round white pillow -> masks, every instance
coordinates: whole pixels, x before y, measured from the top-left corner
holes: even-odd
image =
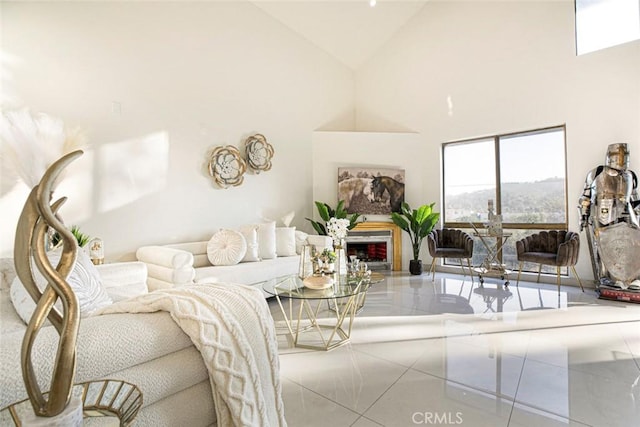
[[[212,265],[224,266],[225,265],[234,265],[239,263],[245,255],[247,250],[247,245],[244,237],[239,231],[225,229],[221,229],[213,235],[207,244],[207,252],[208,258]]]

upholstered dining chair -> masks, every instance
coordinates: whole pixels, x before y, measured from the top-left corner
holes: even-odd
[[[427,237],[429,253],[433,259],[431,264],[430,271],[432,274],[432,282],[435,277],[435,263],[437,258],[442,258],[459,259],[462,270],[464,275],[464,266],[461,260],[466,259],[470,275],[473,283],[473,272],[470,261],[473,256],[474,239],[469,234],[457,229],[452,229],[445,228],[441,229],[434,229]]]
[[[524,262],[539,263],[537,283],[539,283],[542,265],[556,266],[557,284],[559,294],[561,284],[560,271],[561,267],[570,267],[578,281],[583,292],[584,290],[582,283],[575,269],[575,265],[578,260],[580,244],[579,234],[569,231],[559,230],[561,231],[553,230],[549,231],[543,231],[524,237],[516,242],[517,259],[519,262],[519,268],[517,282],[519,282],[521,272]]]

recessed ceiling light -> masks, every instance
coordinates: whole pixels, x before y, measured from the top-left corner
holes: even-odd
[[[370,7],[375,7],[377,2],[375,1],[377,0],[370,0],[369,3]]]

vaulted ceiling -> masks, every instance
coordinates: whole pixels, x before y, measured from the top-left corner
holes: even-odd
[[[360,66],[404,25],[425,6],[426,0],[405,1],[401,0],[377,0],[375,6],[371,6],[370,0],[329,0],[319,1],[297,0],[280,1],[256,0],[255,5],[320,48],[324,50],[354,70]]]

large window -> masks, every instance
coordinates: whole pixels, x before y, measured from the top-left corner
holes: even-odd
[[[443,223],[445,227],[465,229],[473,233],[470,223],[482,228],[488,220],[488,203],[492,202],[496,214],[502,215],[503,227],[511,236],[503,251],[503,260],[509,268],[516,268],[515,241],[540,229],[566,230],[568,223],[566,180],[565,126],[555,127],[446,143],[442,145],[443,171]],[[483,248],[476,245],[474,252],[474,263],[479,264],[483,256]]]

